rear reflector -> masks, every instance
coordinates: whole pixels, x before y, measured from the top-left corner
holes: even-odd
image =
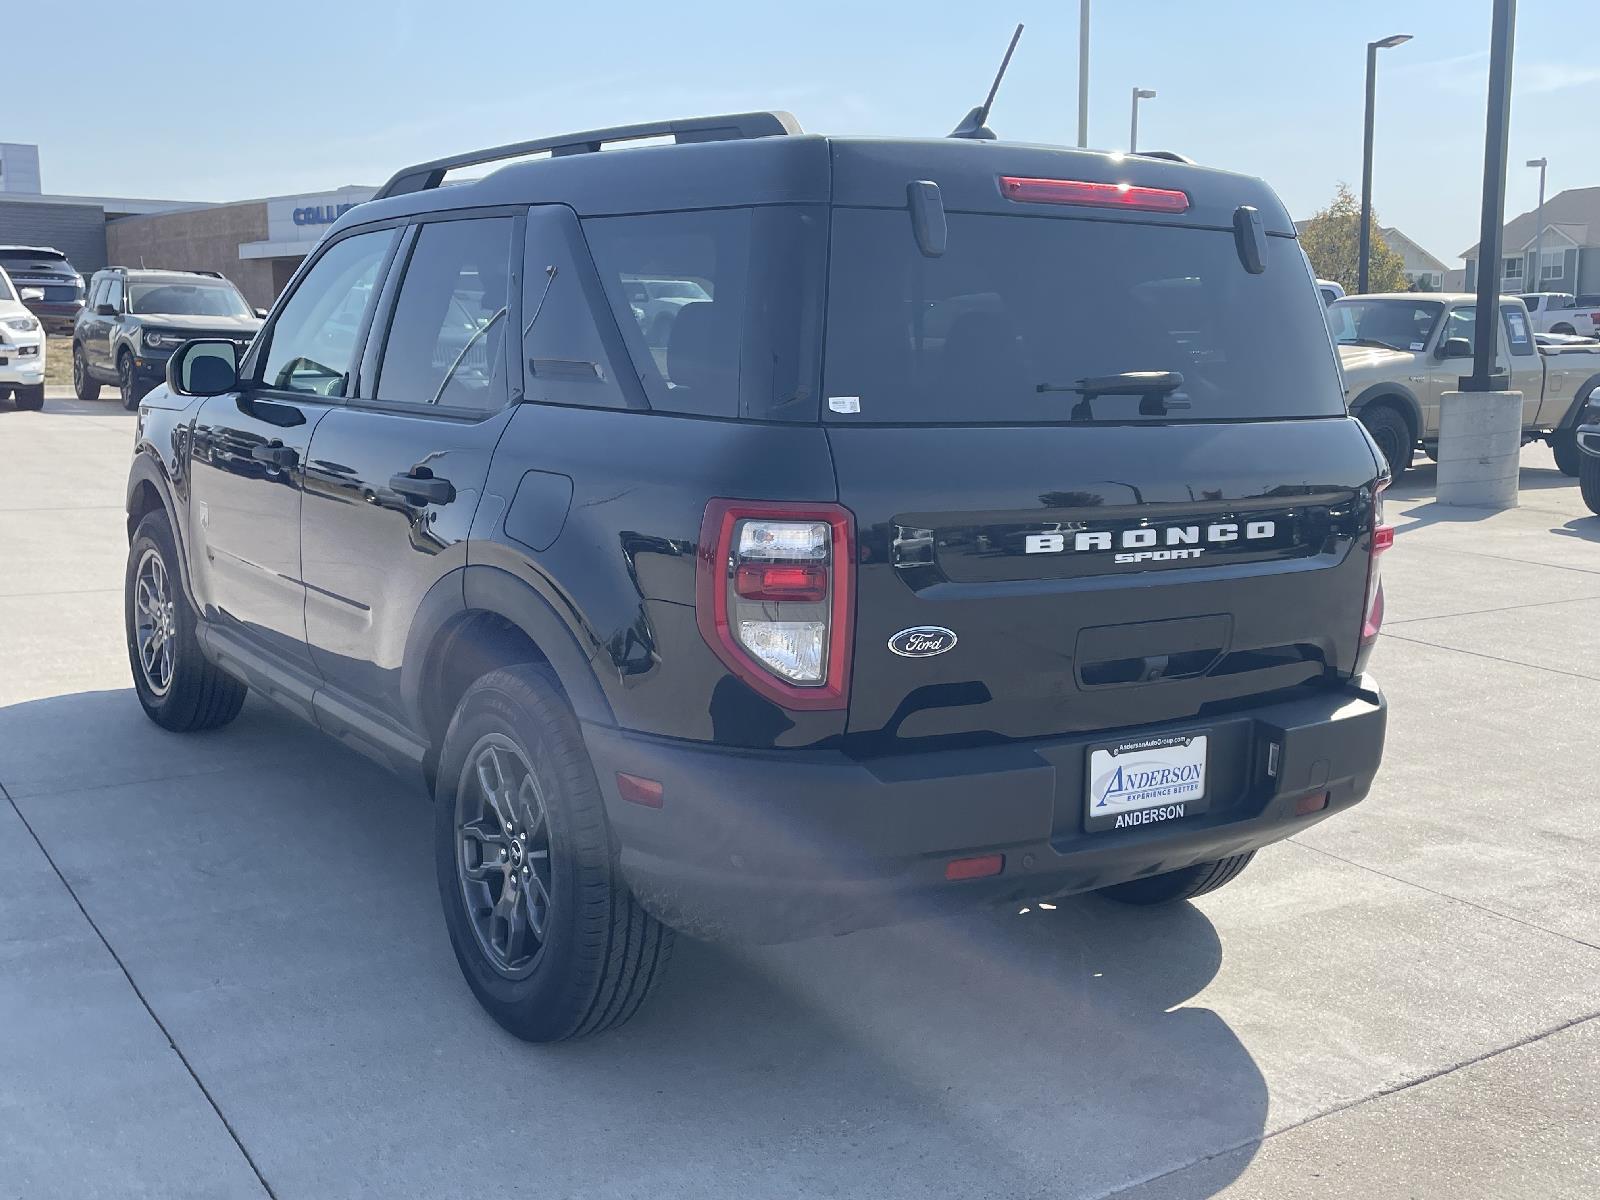
[[[623,800],[651,808],[662,808],[664,799],[664,788],[661,782],[623,772],[617,772],[616,777],[619,793]]]
[[[1305,797],[1299,800],[1296,805],[1296,815],[1308,815],[1325,809],[1329,802],[1329,793],[1323,793]]]
[[[1001,853],[953,860],[946,865],[945,878],[950,881],[960,881],[987,877],[1000,874],[1004,866],[1004,857]]]
[[[1189,206],[1189,198],[1184,191],[1110,183],[1056,179],[1001,176],[999,180],[1002,195],[1007,199],[1019,202],[1062,204],[1171,213],[1183,213]]]

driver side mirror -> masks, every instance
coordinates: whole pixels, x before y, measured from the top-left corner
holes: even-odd
[[[239,386],[237,349],[234,343],[220,339],[196,339],[183,344],[168,358],[166,378],[169,389],[176,394],[186,396],[212,396],[236,390]]]
[[[25,303],[29,301],[44,301],[44,290],[40,287],[20,287],[20,300]]]
[[[101,316],[114,316],[118,315],[117,307],[109,303],[102,302],[96,305],[94,310],[96,315]]]
[[[1473,357],[1473,349],[1471,343],[1468,339],[1460,337],[1455,337],[1444,340],[1438,348],[1437,355],[1438,359],[1467,358]]]
[[[269,314],[268,309],[260,307],[256,307],[253,311],[255,316],[260,319],[265,320]]]

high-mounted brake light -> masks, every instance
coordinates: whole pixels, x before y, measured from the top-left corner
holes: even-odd
[[[999,182],[1002,195],[1011,201],[1073,205],[1182,214],[1189,206],[1189,197],[1181,190],[1156,188],[1112,183],[1058,179],[1000,176]]]
[[[719,499],[709,502],[702,525],[697,562],[696,620],[708,645],[736,676],[764,697],[790,710],[843,709],[847,705],[853,612],[854,524],[851,512],[836,504],[797,504]]]

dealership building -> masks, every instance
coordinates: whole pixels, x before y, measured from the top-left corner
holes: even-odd
[[[37,145],[0,142],[0,244],[51,247],[62,251],[85,278],[106,265],[215,271],[235,282],[252,306],[269,307],[302,260],[341,213],[373,196],[376,188],[349,186],[330,191],[217,204],[178,201],[50,194],[43,192]]]
[[[196,206],[125,217],[109,222],[105,230],[110,261],[127,266],[143,265],[218,272],[234,282],[252,306],[269,307],[297,267],[341,213],[371,198],[376,188],[351,186],[328,192],[290,195],[218,205]]]

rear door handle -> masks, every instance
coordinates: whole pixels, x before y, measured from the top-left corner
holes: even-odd
[[[251,451],[251,457],[255,460],[260,461],[281,469],[290,469],[296,466],[298,462],[297,451],[278,442],[268,445],[255,445]]]
[[[414,468],[412,472],[393,475],[389,481],[389,487],[398,494],[420,502],[440,505],[447,504],[455,499],[457,493],[449,480],[432,476],[425,468]]]

